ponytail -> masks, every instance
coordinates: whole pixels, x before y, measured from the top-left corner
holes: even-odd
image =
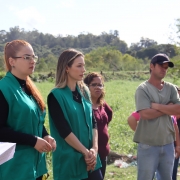
[[[26,81],[26,85],[28,89],[31,93],[37,102],[41,110],[44,111],[45,109],[45,104],[42,96],[37,88],[32,81],[28,75],[28,77]]]

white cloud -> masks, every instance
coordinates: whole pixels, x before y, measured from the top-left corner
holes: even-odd
[[[29,8],[25,8],[21,10],[16,11],[16,13],[19,19],[29,26],[30,27],[34,27],[38,25],[39,24],[41,25],[45,23],[45,18],[35,9],[37,8],[31,7],[27,7]]]
[[[14,12],[18,11],[17,7],[13,6],[8,6],[8,10],[12,12]]]
[[[56,8],[69,8],[74,6],[75,5],[75,1],[73,0],[66,0],[62,2],[58,2],[60,3],[56,5]]]

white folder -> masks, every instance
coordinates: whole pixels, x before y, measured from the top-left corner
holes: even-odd
[[[15,151],[16,143],[10,143],[4,142],[0,142],[0,165],[4,163],[12,158],[13,158]]]

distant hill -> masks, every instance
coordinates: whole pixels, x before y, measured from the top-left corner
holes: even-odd
[[[86,62],[88,68],[93,68],[109,70],[144,70],[149,59],[158,52],[162,52],[168,54],[172,58],[178,54],[177,46],[170,44],[158,45],[157,42],[148,38],[141,38],[140,42],[134,43],[128,48],[127,43],[121,40],[119,36],[119,32],[116,30],[108,32],[110,33],[103,32],[99,35],[94,35],[90,33],[83,34],[83,32],[77,36],[68,35],[64,37],[60,35],[56,36],[56,37],[51,34],[44,34],[35,29],[31,31],[26,31],[18,26],[10,28],[8,32],[4,30],[0,30],[0,69],[3,69],[3,52],[5,43],[11,41],[15,39],[23,39],[27,41],[32,45],[35,52],[39,57],[39,63],[37,66],[36,70],[39,71],[55,70],[56,63],[58,57],[62,51],[68,48],[74,48],[79,50],[85,54],[85,58]]]

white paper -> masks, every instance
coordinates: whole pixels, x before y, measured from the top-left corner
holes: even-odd
[[[16,144],[17,143],[12,143],[0,142],[0,165],[4,163],[12,158],[13,158],[15,150]]]

